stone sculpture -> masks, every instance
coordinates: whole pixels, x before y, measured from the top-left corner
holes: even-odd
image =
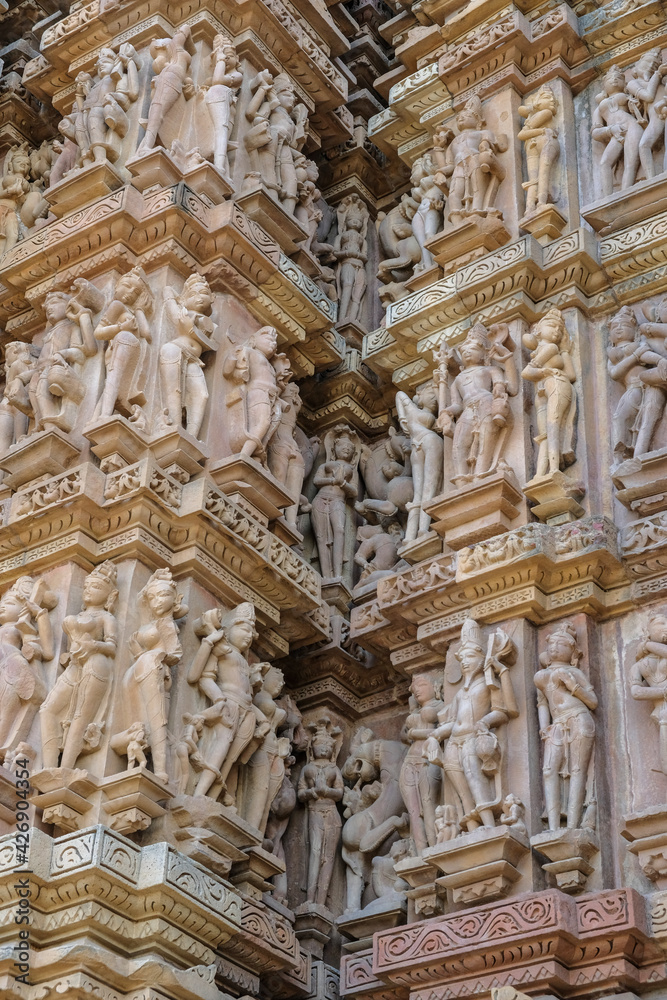
[[[410,195],[404,194],[399,203],[385,215],[379,218],[378,227],[378,241],[384,258],[378,266],[378,279],[385,284],[378,293],[383,304],[397,300],[407,294],[405,283],[412,275],[415,268],[422,260],[422,249],[413,231],[412,222],[415,211],[414,199]]]
[[[663,299],[653,311],[643,308],[648,321],[639,325],[632,307],[624,306],[609,322],[608,368],[611,378],[623,385],[625,389],[614,412],[612,429],[614,453],[617,463],[632,457],[640,457],[652,450],[652,443],[655,432],[667,404],[667,351],[664,344],[667,333],[667,299]]]
[[[298,515],[298,508],[305,475],[306,463],[295,436],[298,416],[302,406],[302,402],[298,387],[295,382],[288,382],[279,397],[280,419],[268,442],[267,451],[267,462],[270,473],[285,487],[286,492],[294,499],[294,503],[283,512],[287,523],[296,526]]]
[[[426,242],[442,230],[445,198],[441,185],[444,179],[442,172],[446,167],[446,162],[443,157],[444,149],[440,147],[419,157],[413,165],[411,175],[412,188],[410,197],[413,203],[412,230],[421,250],[421,259],[415,267],[415,274],[434,265],[433,256],[426,246]]]
[[[565,813],[567,829],[579,829],[581,825],[589,766],[595,738],[595,725],[592,713],[597,707],[598,701],[594,689],[578,665],[582,656],[574,626],[569,622],[563,622],[548,635],[546,651],[540,655],[540,668],[533,679],[538,692],[538,717],[544,748],[543,772],[548,831],[558,831],[561,826],[561,815]]]
[[[426,506],[441,491],[444,461],[442,439],[435,429],[438,399],[433,383],[429,382],[421,386],[412,399],[402,390],[396,393],[396,406],[401,430],[409,437],[411,444],[411,467],[413,483],[413,500],[408,506],[409,512],[405,536],[405,541],[411,541],[428,532],[431,518],[425,511]]]
[[[121,687],[121,710],[130,724],[112,739],[111,746],[117,752],[126,754],[132,738],[131,725],[138,722],[143,724],[147,747],[151,754],[153,771],[157,779],[166,784],[169,780],[167,761],[167,723],[172,676],[171,669],[181,659],[182,651],[179,639],[177,621],[188,613],[169,569],[157,569],[137,597],[144,622],[130,638],[129,646],[133,661],[124,675]]]
[[[324,438],[325,462],[316,470],[312,483],[318,490],[312,502],[311,517],[317,544],[321,574],[324,579],[337,579],[342,577],[343,571],[346,516],[351,501],[357,498],[359,490],[358,469],[360,454],[360,442],[357,434],[341,423],[327,432]]]
[[[179,296],[169,286],[164,289],[165,308],[166,316],[177,334],[160,348],[159,367],[163,408],[163,419],[166,427],[184,427],[187,433],[198,439],[206,410],[209,394],[204,373],[204,363],[201,358],[203,352],[218,349],[213,339],[214,324],[211,318],[213,295],[205,278],[193,272],[186,280]]]
[[[423,753],[426,740],[431,736],[437,727],[438,715],[443,706],[433,678],[424,674],[415,674],[411,682],[410,712],[405,723],[404,733],[408,744],[408,750],[402,764],[399,779],[400,789],[410,821],[410,834],[418,856],[427,847],[436,844],[436,809],[441,796],[441,770],[425,759]]]
[[[101,317],[94,331],[96,339],[107,343],[105,354],[105,377],[104,388],[96,410],[96,417],[107,418],[117,411],[136,420],[145,402],[146,367],[148,347],[152,340],[149,322],[154,303],[153,296],[142,268],[137,267],[121,277],[116,285],[113,298]]]
[[[29,178],[30,162],[26,147],[22,144],[11,148],[5,156],[0,184],[0,259],[15,247],[21,235],[22,230],[20,212],[30,188]]]
[[[339,843],[342,823],[336,804],[342,800],[344,791],[343,775],[335,762],[340,751],[342,731],[339,727],[333,725],[329,717],[324,716],[306,726],[310,733],[307,754],[307,761],[300,774],[297,789],[298,800],[306,806],[308,821],[308,849],[307,900],[322,906],[326,905]]]
[[[663,63],[661,49],[651,49],[643,54],[630,71],[630,77],[626,84],[626,89],[632,100],[631,105],[634,113],[636,108],[645,127],[639,143],[639,160],[646,179],[650,179],[665,169],[665,160],[667,149],[663,150],[663,159],[662,170],[655,171],[654,149],[660,142],[664,143],[666,131],[667,107],[664,91],[660,99],[656,100],[659,87],[664,84],[664,79],[667,74],[667,64]]]
[[[229,385],[226,401],[229,423],[229,439],[234,452],[253,458],[263,464],[266,460],[266,448],[281,420],[282,408],[279,402],[280,393],[289,377],[284,371],[282,385],[278,383],[277,365],[282,369],[285,356],[277,353],[277,332],[274,327],[264,326],[254,333],[241,345],[233,348],[224,360],[223,374]]]
[[[368,258],[368,253],[366,237],[369,215],[367,207],[357,194],[352,194],[343,199],[337,208],[338,234],[334,243],[333,253],[337,261],[338,323],[358,322],[363,295],[366,289],[366,275],[365,268]]]
[[[631,694],[636,700],[652,702],[651,718],[657,723],[659,735],[659,762],[661,771],[667,775],[667,618],[662,612],[652,612],[649,616],[645,634],[637,650],[636,658],[630,669]]]
[[[216,800],[226,789],[227,779],[233,767],[249,746],[254,737],[261,739],[269,732],[270,723],[254,704],[248,653],[255,637],[255,610],[252,604],[245,602],[227,612],[217,608],[207,612],[195,622],[195,633],[201,637],[201,644],[188,672],[188,682],[197,686],[210,704],[200,714],[207,730],[200,743],[200,752],[207,765],[202,771],[194,792],[196,796],[208,795]]]
[[[285,761],[290,751],[290,739],[277,734],[287,718],[287,712],[276,702],[284,686],[284,677],[280,669],[270,663],[263,663],[261,670],[261,681],[252,701],[257,711],[257,717],[265,719],[269,728],[259,740],[259,745],[243,766],[240,784],[238,809],[241,816],[263,834],[266,828],[270,809],[274,799],[281,787],[285,773]]]
[[[377,855],[372,858],[371,885],[376,898],[376,902],[371,902],[365,909],[366,911],[376,909],[381,905],[402,904],[405,897],[405,890],[409,888],[409,884],[396,874],[395,867],[398,862],[410,856],[410,842],[406,838],[393,842],[387,855]]]
[[[5,380],[2,398],[0,402],[0,449],[3,454],[26,434],[28,426],[28,418],[32,413],[27,387],[33,373],[35,354],[30,345],[19,341],[6,344],[4,360]]]
[[[189,72],[192,56],[196,53],[189,25],[184,25],[175,32],[173,38],[159,38],[152,41],[150,48],[153,76],[151,86],[151,100],[143,138],[137,149],[137,155],[144,155],[156,146],[160,126],[182,93],[187,98],[193,95],[194,89]]]
[[[265,841],[270,844],[271,851],[278,859],[285,861],[286,857],[283,839],[291,816],[297,804],[297,794],[291,778],[291,772],[296,758],[290,755],[284,761],[284,774],[280,787],[272,800],[265,832]],[[281,902],[287,903],[288,880],[287,872],[283,872],[273,877],[274,895]]]
[[[361,574],[355,587],[355,591],[375,583],[392,572],[398,560],[398,550],[404,537],[402,529],[398,521],[382,518],[382,523],[361,525],[357,530],[357,540],[359,544],[354,557],[355,564],[361,567]]]
[[[438,421],[444,435],[452,437],[453,483],[459,488],[494,471],[502,461],[512,421],[509,399],[518,393],[518,378],[513,353],[514,346],[507,324],[496,324],[488,329],[478,322],[473,326],[460,346],[452,350],[444,340],[439,353],[438,383],[440,411]]]
[[[366,498],[354,505],[357,512],[370,520],[372,514],[390,517],[400,512],[406,512],[413,497],[413,487],[410,457],[410,441],[407,436],[397,433],[394,427],[389,427],[388,438],[378,447],[372,448],[365,444],[361,448],[359,465],[365,488]]]
[[[476,96],[471,96],[456,117],[458,133],[448,145],[445,154],[444,175],[449,178],[448,204],[448,219],[455,226],[471,216],[502,215],[495,205],[499,187],[506,173],[498,158],[498,154],[506,151],[509,146],[505,135],[496,136],[493,131],[487,129],[480,99]]]
[[[95,355],[97,346],[93,331],[92,315],[99,310],[103,300],[98,290],[84,279],[76,279],[70,292],[54,291],[47,293],[44,306],[47,324],[41,339],[41,350],[32,370],[32,375],[27,389],[34,420],[33,434],[54,427],[68,433],[74,427],[79,407],[86,395],[87,387],[81,373],[86,359]]]
[[[48,588],[44,580],[24,575],[18,579],[0,599],[0,759],[4,761],[23,742],[27,740],[34,717],[44,698],[46,690],[39,662],[54,657],[53,634],[48,612],[56,606],[57,598]]]
[[[138,99],[140,60],[133,46],[128,41],[120,46],[118,53],[108,47],[103,47],[98,54],[95,78],[83,71],[76,76],[75,106],[62,132],[79,147],[76,166],[84,166],[90,163],[116,162],[120,156],[123,140],[129,129],[128,109]]]
[[[346,867],[347,900],[346,913],[360,910],[364,891],[371,881],[371,865],[373,855],[378,853],[386,840],[402,829],[407,832],[408,816],[405,812],[398,779],[405,749],[401,742],[376,739],[371,729],[362,726],[353,736],[348,757],[342,769],[343,777],[354,783],[351,789],[346,789],[346,822],[342,831],[342,854]]]
[[[544,84],[531,99],[519,108],[518,113],[525,121],[517,136],[525,145],[526,163],[528,180],[523,185],[526,195],[524,218],[530,217],[538,209],[550,202],[553,167],[560,154],[560,148],[556,123],[557,101],[550,86]]]
[[[301,157],[300,151],[306,138],[307,107],[296,101],[295,90],[289,77],[284,72],[274,76],[265,68],[252,80],[250,86],[253,96],[246,110],[246,117],[251,127],[245,132],[244,141],[251,159],[252,174],[262,181],[273,197],[280,202],[287,213],[293,216],[297,203],[299,184],[297,165]]]
[[[514,644],[502,629],[497,629],[489,638],[485,653],[480,626],[469,617],[462,626],[460,645],[455,655],[461,666],[463,682],[451,701],[438,714],[439,725],[427,739],[423,751],[427,760],[443,768],[445,781],[450,785],[459,801],[458,821],[461,828],[470,832],[480,827],[494,827],[504,799],[501,770],[502,748],[497,731],[519,713],[508,668],[516,656]],[[444,752],[439,748],[445,742]]]
[[[228,176],[229,172],[228,156],[229,140],[234,120],[234,109],[243,77],[238,68],[238,58],[234,44],[224,34],[217,34],[213,41],[211,78],[205,97],[214,128],[214,165],[223,175]]]
[[[522,378],[535,383],[535,402],[537,434],[534,440],[538,447],[535,478],[556,473],[575,461],[574,442],[576,407],[576,396],[573,386],[577,378],[572,359],[570,337],[559,309],[551,308],[523,338],[523,344],[531,351],[530,360],[521,373]]]
[[[114,662],[117,648],[117,626],[114,613],[118,595],[116,565],[108,560],[94,569],[85,579],[82,598],[82,609],[78,614],[66,616],[62,628],[69,641],[68,651],[60,658],[65,668],[41,708],[42,751],[44,768],[75,768],[80,757],[99,748],[102,734],[108,721]]]
[[[639,163],[639,148],[643,135],[642,123],[635,111],[638,101],[627,92],[624,71],[613,64],[607,71],[603,80],[603,91],[596,96],[597,106],[592,119],[592,135],[594,140],[605,146],[600,162],[600,180],[602,196],[613,194],[615,169],[622,158],[621,190],[626,190],[634,184]]]

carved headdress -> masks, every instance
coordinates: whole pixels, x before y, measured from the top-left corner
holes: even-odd
[[[310,722],[306,727],[310,734],[307,751],[308,762],[314,759],[313,749],[315,745],[326,748],[327,758],[334,763],[338,756],[342,742],[342,731],[340,727],[332,725],[331,719],[327,716],[323,716],[318,719]]]

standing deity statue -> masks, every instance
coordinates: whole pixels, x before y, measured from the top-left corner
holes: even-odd
[[[341,830],[342,822],[336,803],[342,800],[344,792],[343,776],[336,763],[342,740],[342,733],[339,727],[333,726],[329,717],[323,717],[306,727],[310,732],[307,753],[307,761],[300,774],[297,789],[298,800],[306,806],[308,821],[308,852],[307,901],[325,906],[331,882]]]
[[[645,633],[637,651],[637,657],[630,670],[631,695],[635,700],[652,702],[651,718],[657,723],[659,735],[659,760],[660,770],[667,776],[667,618],[663,613],[653,612],[649,616]]]
[[[294,502],[291,506],[285,509],[284,514],[287,523],[296,526],[297,522],[299,502],[305,474],[305,460],[295,438],[298,417],[302,404],[298,386],[293,382],[288,382],[281,394],[278,401],[280,409],[280,420],[268,443],[267,450],[267,462],[270,472],[283,486]]]
[[[603,91],[596,96],[597,106],[593,114],[592,127],[592,138],[605,146],[599,165],[601,181],[601,194],[605,197],[613,194],[615,169],[622,157],[623,165],[620,188],[625,191],[635,183],[640,157],[639,148],[644,133],[636,97],[631,96],[626,89],[625,73],[617,65],[611,65],[603,79]]]
[[[445,783],[450,785],[459,801],[458,809],[459,825],[470,832],[480,827],[494,827],[501,812],[504,798],[501,770],[502,746],[496,732],[519,714],[509,673],[509,664],[513,662],[516,652],[513,642],[500,628],[490,635],[485,652],[480,628],[476,621],[468,617],[462,627],[460,645],[455,655],[460,664],[463,677],[462,683],[449,704],[438,713],[439,725],[427,739],[423,751],[425,758],[443,768]],[[439,748],[445,742],[444,752]]]
[[[160,127],[168,113],[182,94],[187,98],[195,92],[189,72],[192,58],[195,53],[194,45],[189,25],[184,25],[177,30],[172,38],[161,38],[153,40],[150,47],[153,75],[151,86],[151,98],[146,125],[145,134],[137,150],[137,155],[144,155],[155,147]]]
[[[423,753],[426,741],[436,729],[439,712],[444,708],[432,676],[418,674],[413,675],[411,685],[410,712],[406,720],[404,732],[408,745],[408,750],[402,764],[399,779],[400,790],[410,819],[410,834],[419,856],[426,847],[436,844],[436,832],[435,813],[441,794],[441,770],[424,758]]]
[[[120,695],[120,709],[130,724],[125,731],[114,736],[111,742],[111,748],[125,755],[133,736],[131,726],[140,722],[152,759],[152,768],[158,780],[166,783],[170,780],[167,765],[167,728],[171,683],[171,669],[180,660],[182,653],[176,620],[184,617],[188,612],[169,569],[157,569],[137,597],[144,622],[130,638],[129,647],[134,660],[123,677]]]
[[[576,405],[576,396],[573,386],[576,376],[572,359],[570,338],[562,315],[558,309],[552,307],[523,338],[523,344],[531,351],[530,360],[521,373],[523,378],[536,384],[535,399],[537,434],[534,440],[538,447],[535,476],[539,477],[553,474],[575,461],[574,444]]]
[[[87,386],[81,374],[86,359],[96,354],[97,346],[93,331],[92,314],[98,311],[103,300],[100,292],[84,279],[76,279],[71,292],[53,291],[47,294],[44,305],[47,322],[38,359],[33,366],[32,376],[28,385],[28,394],[34,418],[33,433],[56,427],[65,432],[71,431],[75,423],[79,406],[85,398]]]
[[[496,324],[487,329],[478,321],[468,333],[464,342],[453,351],[444,340],[439,353],[438,382],[440,409],[438,423],[445,436],[453,437],[452,454],[455,473],[451,482],[460,487],[494,471],[500,465],[505,465],[503,455],[511,425],[509,398],[518,393],[518,378],[513,353],[514,345],[506,324]],[[450,371],[456,360],[455,373],[452,379]],[[448,387],[450,399],[448,406],[446,397]]]
[[[338,233],[334,245],[334,254],[337,260],[338,319],[340,323],[358,321],[362,302],[367,282],[365,268],[368,258],[366,235],[369,216],[367,207],[357,194],[350,194],[337,207]]]
[[[229,139],[234,119],[234,109],[239,89],[243,80],[242,74],[238,68],[238,57],[233,43],[224,34],[219,34],[214,37],[212,55],[212,67],[210,81],[205,97],[214,130],[214,166],[226,177],[229,171],[228,157]]]
[[[411,440],[411,467],[413,483],[413,499],[407,506],[409,512],[405,536],[406,542],[428,533],[431,519],[424,509],[442,489],[444,457],[442,439],[435,429],[438,398],[434,384],[430,382],[420,386],[412,400],[403,390],[396,393],[396,406],[401,429]]]
[[[20,212],[30,189],[29,175],[30,171],[30,160],[25,143],[11,148],[5,157],[0,185],[0,259],[17,245],[22,232]]]
[[[284,72],[275,77],[265,68],[250,83],[253,96],[246,111],[246,117],[251,125],[244,138],[245,144],[250,156],[253,174],[264,183],[275,199],[279,201],[290,215],[294,215],[298,197],[299,185],[297,166],[302,158],[301,151],[306,139],[306,123],[308,112],[305,104],[297,103],[294,85]]]
[[[518,113],[525,121],[517,136],[525,145],[528,180],[522,185],[526,193],[526,202],[524,218],[528,218],[539,208],[548,204],[550,200],[550,187],[553,166],[560,154],[560,148],[556,123],[557,102],[551,86],[543,85],[534,96],[518,109]]]
[[[48,612],[56,606],[57,598],[48,588],[44,580],[25,576],[19,578],[0,599],[0,760],[4,761],[19,744],[27,739],[34,718],[46,692],[38,661],[51,659],[54,655],[53,634]]]
[[[282,410],[279,400],[280,393],[289,378],[285,355],[277,353],[277,330],[266,325],[250,336],[245,343],[232,349],[225,359],[222,373],[230,385],[226,400],[229,418],[229,439],[234,452],[253,458],[263,464],[266,460],[266,449],[281,420]]]
[[[185,431],[198,439],[209,396],[201,358],[203,352],[218,349],[213,340],[214,324],[211,318],[213,295],[206,279],[195,272],[186,280],[179,296],[169,287],[165,287],[164,294],[166,315],[177,335],[161,347],[159,355],[159,366],[164,422],[167,427],[181,427],[185,416]]]
[[[122,141],[129,129],[128,111],[139,95],[139,58],[133,46],[127,42],[120,46],[118,54],[108,47],[103,47],[99,53],[96,66],[96,75],[93,79],[87,72],[78,73],[76,83],[74,108],[69,118],[69,127],[63,130],[65,135],[78,145],[77,166],[91,163],[116,162],[120,155]]]
[[[561,815],[565,812],[567,829],[581,828],[589,765],[594,745],[595,727],[592,711],[596,709],[598,702],[594,689],[578,665],[582,655],[578,646],[576,630],[570,622],[563,622],[548,636],[546,651],[540,655],[540,668],[533,679],[538,692],[537,700],[540,733],[544,746],[543,774],[548,830],[557,832],[561,826]]]
[[[274,799],[281,787],[285,773],[285,761],[289,754],[291,747],[289,738],[277,734],[285,722],[288,713],[277,702],[284,685],[284,677],[281,670],[272,664],[266,663],[261,666],[261,679],[253,699],[254,706],[267,722],[269,727],[265,734],[256,741],[259,745],[249,757],[246,751],[240,776],[238,810],[243,819],[264,834],[268,822],[269,812]]]
[[[503,135],[497,136],[487,128],[480,99],[476,96],[471,96],[456,117],[458,133],[447,146],[443,174],[450,179],[448,197],[449,221],[456,225],[473,215],[494,215],[499,218],[502,213],[494,206],[499,187],[506,173],[497,156],[508,148],[507,138]]]
[[[357,434],[342,423],[328,431],[324,437],[325,461],[317,470],[313,478],[313,485],[319,489],[312,502],[311,518],[317,544],[321,574],[324,579],[337,579],[342,577],[343,571],[347,511],[351,502],[357,498],[359,490],[358,466],[361,446]]]
[[[43,762],[45,768],[57,768],[61,751],[60,767],[75,768],[79,757],[97,749],[107,720],[117,642],[117,627],[114,612],[118,595],[116,565],[108,560],[94,569],[86,578],[83,588],[82,610],[78,614],[66,616],[62,628],[69,641],[69,650],[60,660],[66,667],[40,709]]]
[[[664,341],[667,336],[667,297],[659,303],[654,317],[658,321],[639,324],[632,308],[625,305],[609,322],[608,368],[610,377],[625,387],[614,412],[612,426],[614,457],[619,463],[629,458],[642,456],[651,450],[654,433],[667,405],[667,349]]]
[[[626,84],[626,90],[632,99],[630,105],[634,113],[637,107],[645,127],[639,143],[639,160],[646,179],[652,179],[656,174],[654,159],[654,149],[660,142],[665,143],[667,111],[664,92],[661,99],[656,100],[658,90],[667,75],[667,64],[663,63],[661,49],[655,48],[644,53],[630,71],[630,77]],[[667,166],[667,147],[663,151],[663,163],[657,172],[661,173]]]
[[[194,792],[196,796],[208,795],[215,799],[226,790],[227,779],[232,769],[246,751],[254,737],[261,740],[271,729],[269,721],[253,703],[253,691],[248,653],[257,634],[255,630],[255,609],[251,603],[242,603],[228,612],[218,609],[205,612],[195,624],[195,633],[201,637],[201,643],[188,672],[188,682],[197,686],[210,704],[200,712],[206,728],[198,747],[207,765],[202,771]],[[226,804],[233,804],[232,796],[226,795]],[[253,670],[262,670],[259,664]]]
[[[147,350],[152,340],[149,324],[149,318],[153,309],[154,300],[143,269],[136,267],[118,280],[112,300],[99,320],[94,332],[96,339],[107,343],[105,354],[105,379],[104,388],[96,410],[96,416],[103,418],[109,417],[117,410],[127,417],[137,417],[146,401],[145,395]]]

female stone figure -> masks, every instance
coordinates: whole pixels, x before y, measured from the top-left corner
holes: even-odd
[[[621,183],[621,190],[626,190],[634,184],[639,162],[639,148],[643,133],[643,127],[641,122],[636,99],[627,92],[624,72],[617,65],[612,65],[605,75],[603,82],[603,91],[596,96],[597,105],[593,117],[592,139],[605,145],[600,164],[602,196],[606,197],[613,193],[614,181],[614,169],[623,156],[623,169]]]
[[[539,91],[518,110],[519,115],[526,119],[517,136],[525,145],[528,181],[522,185],[526,191],[526,203],[524,218],[532,215],[538,207],[548,204],[550,197],[550,184],[553,165],[560,155],[557,129],[555,123],[557,103],[553,90],[547,85],[543,85]]]
[[[279,398],[280,420],[268,444],[268,466],[271,473],[284,486],[286,491],[295,502],[283,512],[287,523],[296,526],[297,522],[299,501],[305,475],[306,462],[295,438],[298,415],[301,409],[302,403],[298,387],[295,382],[288,382]]]
[[[338,233],[334,245],[334,255],[339,262],[337,272],[338,304],[338,319],[340,323],[358,320],[363,296],[366,288],[366,279],[365,266],[368,259],[366,236],[368,221],[368,210],[357,194],[351,194],[338,205]]]
[[[425,245],[426,241],[441,231],[443,224],[443,214],[445,199],[442,189],[436,181],[438,174],[438,164],[432,152],[425,154],[417,159],[412,168],[411,178],[412,188],[411,197],[416,209],[412,217],[412,229],[421,249],[421,261],[416,265],[415,274],[434,265],[434,258]],[[444,163],[440,165],[444,168]]]
[[[234,108],[243,78],[238,68],[238,57],[233,43],[224,34],[217,34],[213,41],[211,82],[206,92],[205,98],[214,127],[214,165],[224,176],[228,174],[228,161],[227,157],[228,145],[234,117]]]
[[[188,683],[197,685],[210,704],[199,714],[204,718],[208,733],[200,742],[200,751],[208,766],[202,771],[194,793],[197,797],[209,794],[215,799],[225,789],[228,774],[255,737],[265,736],[270,727],[265,717],[253,704],[250,668],[247,657],[255,635],[255,609],[251,603],[243,603],[227,612],[218,608],[206,613],[195,624],[195,633],[201,636],[201,644],[188,673]]]
[[[151,753],[153,770],[158,780],[167,783],[169,779],[167,768],[167,727],[172,667],[179,661],[182,654],[176,621],[186,615],[187,611],[169,569],[157,569],[139,594],[139,604],[145,623],[131,636],[129,646],[134,659],[123,679],[121,693],[122,703],[129,721],[143,723],[145,736]],[[114,738],[120,747],[128,730]]]
[[[37,661],[50,659],[54,656],[53,637],[49,614],[58,601],[42,580],[25,576],[18,579],[0,599],[0,759],[4,759],[18,744],[27,739],[34,717],[45,695],[46,690]]]
[[[396,393],[396,406],[401,429],[411,440],[411,464],[414,492],[412,501],[408,506],[409,512],[404,541],[411,541],[428,532],[431,519],[424,509],[442,488],[443,466],[444,461],[442,439],[435,429],[438,400],[434,386],[429,382],[420,387],[412,400],[403,390]]]
[[[626,91],[636,103],[632,107],[639,106],[642,118],[646,125],[639,143],[639,157],[646,179],[652,178],[656,175],[653,152],[654,148],[665,136],[665,101],[656,101],[657,91],[667,73],[667,66],[663,63],[660,49],[652,49],[642,55],[630,71],[630,78],[626,84]],[[667,149],[663,154],[667,159]]]
[[[348,503],[357,497],[359,488],[358,471],[360,444],[358,436],[345,425],[338,425],[325,434],[325,461],[316,471],[312,482],[318,491],[312,502],[311,516],[317,543],[321,574],[324,579],[334,579],[342,577],[343,570],[346,514]]]
[[[595,726],[592,714],[598,703],[593,687],[578,666],[582,654],[578,646],[576,631],[571,623],[563,622],[548,636],[546,652],[540,655],[540,670],[535,674],[534,682],[538,692],[537,700],[540,735],[544,744],[543,776],[548,828],[551,832],[561,828],[561,812],[564,803],[567,829],[578,829],[581,825],[588,772],[595,736]]]
[[[31,379],[35,357],[31,345],[21,341],[6,343],[4,358],[5,380],[0,406],[0,450],[4,453],[25,435],[28,425],[28,417],[32,415],[27,386]],[[5,474],[0,472],[0,481]]]
[[[285,861],[285,849],[283,843],[283,838],[288,826],[289,820],[296,806],[297,800],[297,794],[291,779],[291,771],[295,761],[295,757],[290,755],[284,760],[284,774],[281,785],[272,801],[265,832],[265,839],[271,844],[270,851],[279,859]],[[287,902],[288,879],[286,872],[273,876],[274,896],[283,902]]]
[[[138,414],[138,408],[145,404],[146,358],[148,346],[152,340],[149,324],[149,318],[153,308],[153,296],[142,268],[137,267],[121,277],[117,283],[113,299],[101,317],[94,332],[95,338],[108,344],[105,353],[106,374],[103,392],[95,414],[102,418],[110,417],[116,408],[126,416]]]
[[[534,440],[538,447],[535,478],[553,474],[575,461],[574,446],[574,425],[576,410],[576,397],[573,387],[576,377],[571,355],[570,338],[560,311],[554,308],[547,312],[523,339],[524,346],[531,350],[530,362],[522,371],[523,378],[536,384],[535,399],[537,434]]]
[[[656,722],[659,732],[659,746],[660,768],[667,776],[667,617],[662,613],[653,612],[649,617],[645,635],[637,651],[637,658],[630,670],[631,692],[633,698],[640,701],[648,701],[652,703],[651,718]]]
[[[167,426],[180,427],[183,423],[183,414],[185,410],[185,430],[194,437],[198,437],[204,417],[209,396],[201,355],[204,351],[217,349],[211,338],[215,327],[211,318],[213,295],[206,279],[194,272],[186,280],[180,295],[176,295],[171,287],[167,286],[164,291],[166,315],[176,331],[176,336],[161,347],[159,358],[160,379],[165,422]]]
[[[479,321],[473,327],[458,350],[461,368],[450,383],[450,404],[441,410],[438,422],[445,435],[453,438],[452,454],[455,470],[452,480],[459,487],[493,471],[501,459],[511,422],[509,397],[518,393],[518,380],[513,354],[513,344],[506,324],[496,324],[488,330]],[[440,355],[439,384],[442,404],[448,380],[447,368],[454,354],[444,343]]]
[[[223,370],[224,377],[232,384],[226,399],[229,416],[229,431],[230,443],[235,452],[254,458],[263,463],[266,459],[266,448],[279,424],[282,412],[278,400],[280,389],[274,364],[284,361],[284,355],[277,354],[277,331],[272,327],[266,326],[253,333],[244,344],[232,350],[225,360]]]
[[[432,735],[437,726],[438,714],[444,706],[436,693],[434,681],[429,675],[413,675],[411,686],[410,713],[406,720],[404,733],[409,745],[401,768],[399,780],[400,789],[410,820],[410,833],[418,855],[428,846],[433,846],[436,842],[435,810],[440,800],[441,775],[439,769],[424,759],[423,752],[426,740]]]
[[[344,789],[342,774],[336,763],[341,743],[341,729],[332,725],[330,718],[324,717],[307,726],[311,733],[307,755],[307,762],[300,774],[297,789],[297,798],[306,806],[308,818],[308,856],[307,901],[325,906],[331,881],[342,824],[336,803],[342,800]]]
[[[632,457],[640,457],[651,450],[653,435],[667,403],[667,378],[659,373],[667,368],[667,358],[662,331],[667,335],[667,325],[661,322],[638,325],[635,314],[631,307],[625,306],[609,321],[608,369],[610,377],[624,386],[624,391],[614,411],[612,427],[614,453],[617,463]],[[662,319],[662,314],[667,303],[663,301],[658,308],[658,319]],[[658,376],[655,384],[650,384],[645,376]]]
[[[284,678],[280,669],[271,664],[262,664],[262,675],[261,684],[253,699],[253,703],[258,711],[268,722],[269,729],[260,740],[257,748],[243,766],[240,794],[239,812],[244,819],[262,833],[265,831],[271,805],[282,784],[285,771],[285,760],[290,750],[290,742],[288,738],[278,736],[278,731],[287,718],[287,712],[276,703],[284,685]]]
[[[74,768],[80,755],[97,750],[106,721],[117,643],[117,629],[114,611],[118,596],[116,565],[108,560],[94,569],[86,578],[83,589],[82,611],[66,617],[62,629],[69,640],[69,651],[60,660],[67,665],[40,710],[44,768],[57,767],[59,754],[62,748],[61,767]]]
[[[22,144],[10,149],[5,158],[0,186],[0,258],[14,248],[21,234],[20,211],[30,189],[29,177],[30,171],[30,161],[26,146]]]

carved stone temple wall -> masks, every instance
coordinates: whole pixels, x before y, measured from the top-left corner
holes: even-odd
[[[667,6],[654,0],[0,0],[0,1000],[500,1000],[667,999]]]

